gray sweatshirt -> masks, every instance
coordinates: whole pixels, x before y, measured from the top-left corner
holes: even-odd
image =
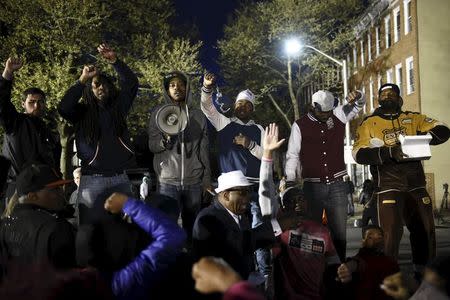
[[[189,90],[189,78],[184,73],[175,72],[186,79],[186,99],[185,104],[180,105],[180,109],[184,110],[188,116],[188,124],[185,130],[177,135],[171,137],[171,142],[166,144],[164,135],[158,128],[156,124],[156,115],[158,111],[163,105],[159,105],[152,109],[148,128],[149,142],[149,148],[154,154],[153,166],[160,183],[185,186],[199,184],[206,186],[210,185],[211,177],[209,158],[209,146],[206,120],[203,114],[199,109],[189,108],[188,105],[192,96]],[[167,104],[174,104],[167,93],[167,82],[164,82],[164,98]],[[184,160],[182,157],[182,145],[184,145]],[[182,168],[182,160],[184,163],[184,168]]]

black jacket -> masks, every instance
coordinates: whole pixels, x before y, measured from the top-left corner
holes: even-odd
[[[266,221],[254,228],[250,228],[250,224],[246,218],[248,224],[243,230],[240,227],[222,204],[216,200],[214,204],[202,210],[197,217],[193,230],[193,249],[195,257],[198,259],[204,256],[213,256],[222,258],[245,279],[247,279],[254,266],[253,259],[253,254],[256,249],[264,247],[268,247],[275,242],[275,237],[272,226],[270,221]]]
[[[64,269],[75,267],[75,228],[63,218],[52,212],[33,204],[18,204],[15,208],[11,216],[1,220],[0,227],[0,264],[5,264],[11,262],[22,264],[48,262],[55,267]]]
[[[136,163],[133,148],[130,141],[130,137],[127,127],[120,137],[114,127],[114,122],[112,118],[112,109],[120,109],[120,113],[126,118],[138,90],[138,81],[136,75],[130,70],[126,64],[119,60],[112,65],[119,76],[119,81],[120,89],[117,101],[118,105],[105,107],[98,106],[98,118],[100,133],[98,141],[95,145],[88,143],[79,126],[75,135],[78,159],[81,159],[82,174],[107,173],[120,173],[129,168],[134,167]],[[63,98],[58,107],[58,111],[63,118],[74,124],[77,124],[86,117],[87,107],[84,103],[79,103],[84,89],[87,86],[77,81],[66,93]]]
[[[58,133],[50,130],[50,129],[41,118],[18,112],[11,101],[12,81],[7,80],[0,76],[0,124],[5,130],[2,153],[7,159],[11,161],[11,166],[8,176],[9,180],[14,181],[17,175],[28,162],[35,161],[50,165],[59,171],[59,161],[61,153],[61,147]]]

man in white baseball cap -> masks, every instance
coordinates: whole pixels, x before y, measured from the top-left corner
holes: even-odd
[[[341,260],[345,260],[346,253],[347,184],[342,180],[347,173],[344,161],[344,146],[345,124],[357,116],[359,112],[365,104],[364,94],[356,90],[348,95],[348,104],[340,105],[336,97],[328,91],[320,90],[313,94],[310,108],[307,114],[296,120],[292,126],[286,157],[286,164],[285,169],[287,181],[295,181],[301,177],[304,182],[303,188],[307,201],[308,213],[313,221],[321,222],[324,209],[326,211],[329,227],[334,244]],[[299,164],[301,165],[301,176],[296,172]]]
[[[255,110],[255,95],[248,89],[242,91],[237,95],[234,106],[234,116],[229,118],[219,113],[214,105],[212,98],[213,90],[216,80],[216,75],[207,72],[204,76],[201,97],[201,108],[203,112],[217,132],[217,137],[220,142],[220,146],[218,150],[220,172],[225,173],[237,170],[242,171],[247,180],[254,184],[250,196],[250,200],[252,216],[252,227],[256,226],[262,222],[261,209],[259,206],[257,192],[259,184],[259,177],[261,160],[263,153],[262,139],[264,135],[264,131],[263,127],[256,123],[250,118]],[[270,252],[263,249],[257,251],[257,260],[260,271],[262,275],[267,275],[271,272],[270,263]]]

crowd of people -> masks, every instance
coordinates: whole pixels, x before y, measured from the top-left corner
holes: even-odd
[[[279,127],[273,123],[264,128],[252,119],[255,108],[255,95],[247,88],[236,96],[233,116],[225,116],[218,111],[212,99],[217,75],[207,72],[203,77],[199,109],[193,106],[190,77],[182,72],[174,71],[165,74],[162,82],[164,103],[151,108],[148,127],[148,148],[153,154],[153,168],[157,181],[154,193],[148,176],[143,177],[138,195],[134,195],[126,171],[136,167],[136,160],[126,119],[138,91],[138,78],[109,45],[99,44],[98,53],[117,73],[118,87],[111,77],[93,65],[84,66],[78,79],[65,93],[58,106],[59,115],[74,126],[77,156],[81,163],[72,170],[77,189],[66,199],[63,187],[73,181],[62,178],[59,166],[61,147],[58,135],[46,120],[46,93],[35,86],[22,93],[23,112],[18,111],[11,100],[15,72],[20,70],[22,63],[18,58],[8,58],[0,80],[0,123],[4,130],[0,183],[4,211],[0,226],[0,299],[21,299],[32,295],[34,299],[79,299],[84,296],[105,299],[250,299],[332,299],[343,297],[350,299],[431,299],[448,299],[450,290],[449,257],[436,257],[436,242],[431,200],[425,188],[425,177],[421,161],[404,155],[398,136],[432,134],[431,145],[445,143],[450,136],[449,127],[420,113],[402,110],[403,101],[398,85],[387,83],[380,87],[378,97],[379,107],[358,126],[353,155],[357,163],[369,165],[374,180],[365,182],[359,202],[365,205],[361,247],[355,256],[347,257],[346,217],[354,214],[353,199],[354,188],[344,163],[344,146],[345,124],[358,116],[365,104],[365,95],[360,91],[351,92],[343,105],[330,91],[320,90],[313,94],[308,112],[293,123],[286,153],[285,178],[277,188],[274,180],[273,156],[287,140],[279,137]],[[399,272],[398,255],[404,222],[410,232],[414,278]],[[210,146],[209,124],[217,132],[219,175],[215,186],[210,166]],[[178,131],[169,134],[161,128],[161,112],[168,106],[174,107],[175,116],[169,116],[170,125],[180,121]],[[208,194],[215,194],[212,204],[205,206],[202,200]],[[325,213],[327,222],[322,222]]]

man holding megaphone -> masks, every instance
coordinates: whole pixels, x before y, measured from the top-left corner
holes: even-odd
[[[174,71],[165,75],[163,81],[163,96],[166,104],[160,105],[152,109],[148,130],[149,140],[149,148],[154,154],[153,166],[158,178],[158,193],[175,201],[171,205],[165,203],[165,207],[171,206],[170,211],[177,211],[177,215],[181,212],[183,226],[188,236],[188,241],[191,241],[193,223],[201,207],[202,190],[211,190],[210,183],[211,177],[209,161],[208,142],[206,119],[201,111],[188,106],[192,96],[189,90],[189,79],[187,75],[178,71]]]

